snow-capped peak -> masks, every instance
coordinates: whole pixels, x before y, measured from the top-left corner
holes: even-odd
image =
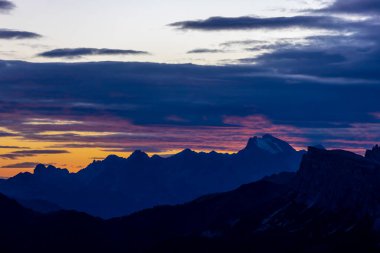
[[[280,153],[283,151],[281,147],[276,143],[271,140],[272,139],[266,138],[258,138],[257,141],[257,146],[261,149],[273,154]]]
[[[267,134],[260,138],[256,136],[255,137],[250,139],[246,148],[247,150],[257,148],[261,150],[272,154],[276,154],[285,152],[290,150],[294,150],[289,144],[281,140],[276,138],[271,135]]]

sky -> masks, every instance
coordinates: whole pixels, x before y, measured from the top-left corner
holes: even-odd
[[[289,142],[298,149],[303,149],[310,145],[321,144],[329,148],[347,149],[359,153],[380,142],[380,36],[377,31],[380,27],[380,2],[376,0],[269,0],[265,1],[243,0],[196,0],[192,1],[172,0],[159,1],[153,0],[127,1],[123,0],[32,0],[0,0],[0,177],[8,177],[23,171],[31,171],[37,163],[49,164],[77,171],[95,159],[102,159],[111,153],[127,157],[133,150],[140,149],[151,154],[169,155],[185,148],[203,151],[235,152],[243,147],[250,136],[270,133]]]

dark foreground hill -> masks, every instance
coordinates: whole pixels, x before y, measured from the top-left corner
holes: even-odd
[[[250,139],[246,147],[236,154],[221,154],[216,152],[206,153],[197,153],[188,149],[168,158],[164,158],[157,156],[150,157],[141,151],[136,151],[127,159],[115,156],[110,156],[102,161],[95,161],[86,168],[77,173],[71,173],[67,170],[50,166],[38,165],[33,173],[23,173],[0,183],[0,192],[17,199],[38,211],[45,210],[51,210],[58,206],[64,209],[83,211],[92,215],[107,218],[121,216],[140,210],[158,205],[183,203],[206,194],[233,190],[241,185],[255,181],[269,175],[283,171],[296,171],[299,166],[303,152],[298,152],[287,143],[272,136],[266,135],[261,138],[255,137]]]
[[[300,169],[296,174],[285,173],[263,179],[255,183],[245,185],[233,191],[205,196],[183,205],[158,207],[142,211],[129,216],[105,221],[84,214],[73,212],[60,212],[42,215],[24,208],[15,202],[3,196],[0,197],[0,221],[2,225],[0,237],[3,252],[156,252],[198,252],[210,253],[231,252],[241,253],[250,252],[287,252],[291,253],[300,252],[380,252],[380,236],[379,232],[380,204],[379,192],[380,188],[380,161],[372,156],[363,157],[344,151],[328,151],[311,147],[302,160]]]

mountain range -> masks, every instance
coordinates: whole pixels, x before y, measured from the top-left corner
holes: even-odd
[[[270,135],[265,135],[261,138],[255,137],[250,139],[246,147],[235,154],[223,154],[215,152],[205,153],[198,153],[188,149],[170,157],[166,158],[155,155],[151,157],[141,151],[136,151],[127,159],[112,155],[101,161],[95,161],[87,167],[77,173],[71,173],[67,170],[43,165],[37,165],[33,173],[23,173],[9,179],[0,182],[0,192],[17,200],[38,211],[50,211],[58,208],[85,212],[92,215],[104,218],[110,218],[126,215],[139,210],[165,204],[179,204],[189,201],[206,194],[229,191],[243,184],[249,183],[279,172],[295,172],[298,168],[304,151],[297,151],[287,143]]]
[[[0,237],[3,252],[66,252],[70,251],[99,252],[123,252],[140,253],[156,252],[213,253],[236,252],[240,253],[251,252],[265,253],[278,252],[290,253],[305,252],[311,253],[360,252],[380,252],[380,183],[380,151],[377,146],[364,157],[350,152],[311,147],[303,157],[298,172],[286,172],[267,177],[253,183],[246,184],[232,191],[206,195],[184,204],[172,206],[160,206],[140,211],[128,216],[104,220],[74,211],[61,211],[45,214],[41,214],[26,208],[5,196],[0,195],[0,221],[2,225]]]

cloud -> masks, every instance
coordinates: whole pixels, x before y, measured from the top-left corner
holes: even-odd
[[[346,29],[351,22],[351,25],[356,25],[352,22],[344,21],[342,19],[330,16],[304,16],[282,17],[259,18],[257,17],[243,16],[245,17],[237,17],[233,18],[223,17],[212,17],[205,20],[182,21],[170,24],[170,26],[178,28],[182,30],[199,30],[210,31],[233,30],[243,30],[266,29],[282,29],[298,27],[298,28],[315,29]]]
[[[308,68],[313,68],[322,64],[325,69],[329,65],[333,65],[345,62],[347,59],[341,54],[333,52],[329,53],[324,51],[311,48],[312,49],[300,48],[291,48],[287,49],[280,49],[274,52],[268,53],[258,57],[251,60],[256,61],[263,64],[263,65],[285,69],[289,72],[289,69],[293,69],[301,67],[305,71],[300,71],[304,73],[306,72],[310,73],[313,70]],[[251,59],[245,59],[249,61]],[[312,64],[310,65],[304,65],[306,64]]]
[[[13,146],[0,146],[0,149],[29,149],[27,147]]]
[[[221,53],[225,52],[224,50],[216,49],[211,49],[201,48],[197,48],[199,49],[195,49],[187,52],[187,54],[197,54],[214,53]]]
[[[271,69],[278,74],[306,76],[313,76],[322,80],[323,78],[327,79],[332,78],[346,80],[347,84],[361,80],[362,83],[379,82],[380,73],[376,70],[380,68],[380,63],[379,59],[380,53],[379,35],[372,34],[372,29],[364,29],[352,35],[344,36],[318,36],[307,38],[305,44],[271,45],[271,51],[256,57],[243,59],[240,61],[246,63],[254,63],[263,68]],[[375,30],[380,29],[379,25]]]
[[[15,8],[15,6],[12,2],[5,0],[0,0],[0,12],[9,11]]]
[[[100,49],[92,48],[66,48],[64,49],[57,49],[40,53],[38,56],[50,58],[79,58],[85,56],[93,56],[114,55],[145,55],[150,53],[143,51],[128,50],[114,49],[108,49],[104,48]]]
[[[162,150],[164,149],[157,148],[150,146],[130,146],[132,147],[120,148],[109,149],[105,149],[102,151],[109,153],[117,153],[132,152],[136,150],[140,150],[144,152],[153,153],[161,153],[166,151],[168,150]]]
[[[2,168],[11,169],[32,169],[38,165],[37,163],[29,162],[25,162],[21,163],[11,164],[4,166],[0,167]]]
[[[16,151],[6,154],[4,154],[0,155],[0,158],[14,160],[18,158],[27,157],[31,157],[39,155],[50,155],[61,154],[65,154],[69,153],[68,151],[64,150],[19,150],[21,151]]]
[[[60,63],[32,63],[17,61],[0,61],[0,127],[9,129],[22,139],[52,143],[48,150],[21,150],[0,156],[7,159],[16,159],[20,157],[66,153],[73,148],[129,152],[135,149],[142,149],[154,152],[169,152],[187,147],[195,149],[237,150],[243,147],[246,140],[253,135],[269,133],[285,139],[298,147],[321,143],[333,148],[365,149],[380,141],[380,106],[378,95],[380,91],[380,43],[379,26],[374,17],[363,19],[337,18],[334,13],[373,15],[377,6],[368,7],[369,1],[339,0],[323,11],[311,11],[304,16],[263,18],[251,17],[239,17],[235,18],[215,17],[203,20],[178,22],[170,25],[179,29],[208,31],[300,28],[305,29],[327,29],[333,31],[327,35],[317,35],[304,38],[300,41],[283,38],[278,41],[248,40],[230,41],[220,44],[219,49],[194,49],[188,53],[218,53],[233,47],[241,47],[247,57],[232,65],[220,66],[200,66],[189,64],[172,64],[101,62],[66,64]],[[60,58],[71,58],[95,55],[148,54],[142,51],[110,49],[74,48],[53,50],[41,53],[41,57]],[[0,138],[16,135],[0,131]],[[260,55],[249,55],[254,50],[263,50]]]
[[[324,12],[341,13],[362,14],[367,14],[371,15],[380,13],[380,1],[376,0],[336,0],[333,4],[327,7],[317,11],[320,12]]]
[[[151,147],[157,150],[175,150],[187,147],[200,150],[204,146],[217,148],[228,147],[233,150],[239,150],[249,136],[267,132],[284,137],[300,147],[336,138],[332,134],[340,132],[339,140],[352,140],[365,139],[366,143],[354,147],[368,148],[370,143],[380,142],[380,121],[370,113],[380,111],[378,96],[380,92],[379,74],[376,68],[370,69],[379,59],[364,49],[356,50],[356,41],[349,47],[337,43],[336,38],[318,38],[316,43],[310,43],[304,47],[289,47],[284,51],[279,49],[258,58],[256,65],[201,66],[186,64],[171,64],[104,62],[66,64],[60,63],[33,63],[9,61],[0,61],[0,81],[2,88],[0,95],[0,126],[18,133],[23,139],[57,144],[51,149],[87,148],[129,150],[141,147]],[[362,124],[365,129],[371,129],[365,137],[355,124]],[[22,152],[6,156],[24,155],[29,153]],[[321,40],[329,41],[326,46],[321,44]]]
[[[15,136],[15,134],[7,132],[1,131],[0,129],[0,138],[5,137],[11,137]]]
[[[42,36],[36,33],[23,31],[19,31],[6,29],[0,29],[0,39],[20,40],[23,39],[37,39],[42,37]]]

